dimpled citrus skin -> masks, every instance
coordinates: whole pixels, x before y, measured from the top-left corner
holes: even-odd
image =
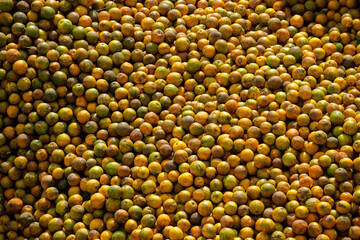
[[[360,135],[359,131],[360,111],[360,4],[355,0],[62,0],[0,0],[0,240],[66,240],[75,239],[126,240],[206,240],[360,240]]]

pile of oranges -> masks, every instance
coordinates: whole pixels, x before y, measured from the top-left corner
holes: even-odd
[[[164,240],[308,240],[360,240],[360,3],[356,0],[84,0],[0,0],[0,240]]]

